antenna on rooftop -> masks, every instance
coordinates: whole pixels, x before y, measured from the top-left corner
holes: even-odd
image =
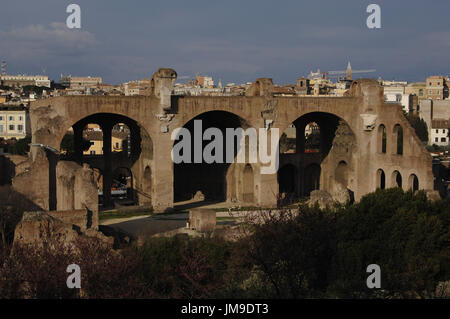
[[[7,67],[6,61],[3,60],[1,66],[1,75],[7,75],[6,70],[6,65]]]

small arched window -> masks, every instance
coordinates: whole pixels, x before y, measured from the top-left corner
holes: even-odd
[[[414,192],[418,190],[419,190],[419,182],[418,178],[415,174],[411,174],[409,178],[409,188]]]
[[[392,183],[392,187],[397,187],[402,188],[402,177],[399,171],[395,170],[392,174],[391,183]]]
[[[403,154],[403,128],[401,127],[402,126],[398,124],[394,126],[393,134],[395,145],[394,152],[395,150],[396,154],[401,155]]]
[[[387,142],[386,133],[386,128],[382,123],[379,127],[378,132],[378,152],[381,153],[386,153]]]
[[[377,174],[377,188],[384,189],[385,189],[386,185],[385,173],[384,172],[382,169],[378,169]]]

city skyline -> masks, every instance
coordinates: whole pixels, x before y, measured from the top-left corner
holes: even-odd
[[[260,1],[259,5],[229,1],[225,3],[198,1],[187,4],[180,1],[133,4],[116,1],[97,1],[93,3],[83,0],[77,1],[82,11],[82,29],[70,30],[65,24],[67,2],[45,0],[38,3],[19,2],[3,4],[0,37],[1,59],[8,61],[8,74],[42,74],[44,69],[51,79],[58,81],[61,73],[77,76],[101,76],[105,83],[117,84],[149,77],[161,66],[171,67],[177,71],[180,80],[195,77],[196,72],[224,82],[245,83],[260,77],[273,77],[275,83],[294,83],[298,77],[305,76],[311,71],[344,70],[348,60],[354,69],[377,69],[367,77],[413,82],[422,81],[431,74],[448,75],[450,66],[446,53],[450,47],[450,34],[447,30],[446,14],[450,9],[450,3],[436,0],[431,7],[422,1],[408,1],[407,5],[397,2],[377,1],[381,8],[382,28],[370,30],[366,25],[368,1],[352,1],[337,3],[327,0],[311,3],[292,1],[273,2]]]

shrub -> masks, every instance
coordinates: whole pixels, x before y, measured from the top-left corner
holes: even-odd
[[[449,203],[443,201],[435,203],[428,201],[424,192],[404,192],[398,188],[385,190],[378,190],[374,193],[364,196],[358,204],[349,207],[338,212],[337,232],[337,250],[333,262],[333,282],[330,290],[342,297],[352,297],[371,296],[373,291],[366,288],[366,267],[371,264],[377,264],[381,267],[382,281],[382,289],[389,291],[391,295],[407,297],[412,295],[427,296],[434,291],[439,281],[448,280],[450,274],[448,269],[449,253],[449,243],[448,213],[450,209]]]
[[[11,254],[4,259],[3,266],[0,271],[0,298],[27,298],[50,299],[73,298],[150,298],[154,296],[139,276],[140,260],[138,256],[129,252],[122,255],[104,246],[100,241],[91,239],[81,239],[73,245],[69,245],[56,241],[39,246],[35,245],[26,245],[14,246]],[[80,266],[81,272],[81,290],[67,288],[66,280],[69,275],[66,271],[69,264],[76,264]]]
[[[305,206],[301,206],[296,213],[287,210],[280,213],[269,213],[264,216],[264,222],[256,221],[252,223],[253,234],[244,240],[246,244],[245,255],[251,265],[251,276],[259,286],[268,285],[267,289],[259,289],[253,297],[276,298],[295,298],[316,296],[319,290],[324,289],[327,284],[327,275],[334,245],[334,218],[329,212]],[[258,291],[270,294],[258,296]]]
[[[225,283],[223,279],[224,275],[227,270],[227,260],[230,253],[230,244],[219,240],[211,239],[192,239],[177,236],[170,238],[152,238],[146,241],[143,246],[139,248],[135,248],[137,253],[143,257],[142,275],[145,281],[160,298],[208,298],[218,296]]]

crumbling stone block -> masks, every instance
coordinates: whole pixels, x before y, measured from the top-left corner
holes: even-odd
[[[88,229],[98,229],[98,219],[93,219],[93,213],[86,209],[81,209],[77,210],[57,211],[50,211],[46,213],[56,219],[57,219],[69,224],[75,225],[79,231],[84,232]]]
[[[336,182],[332,187],[332,199],[337,202],[342,204],[346,204],[347,202],[351,201],[351,197],[349,191],[345,186],[338,182]]]
[[[214,232],[216,225],[216,212],[212,209],[192,209],[190,213],[189,219],[190,227],[200,232]]]
[[[313,190],[310,195],[310,199],[307,203],[311,206],[314,206],[317,202],[322,210],[328,206],[330,207],[333,206],[334,202],[332,197],[327,191],[321,190]]]
[[[90,211],[92,216],[92,223],[94,224],[93,228],[98,228],[98,201],[97,184],[95,180],[93,171],[85,164],[81,166],[74,162],[66,161],[59,161],[56,167],[57,183],[57,210],[62,211],[86,209]]]
[[[427,196],[428,199],[433,202],[438,201],[441,199],[440,195],[438,191],[434,190],[426,189],[425,192]]]
[[[14,238],[14,244],[37,244],[45,242],[51,239],[59,239],[66,243],[74,241],[78,235],[76,231],[72,227],[72,225],[66,223],[52,216],[45,212],[24,212],[21,222],[16,226]]]
[[[68,246],[74,243],[80,237],[99,240],[112,249],[114,242],[114,238],[105,236],[93,228],[87,228],[81,225],[85,222],[80,211],[70,212],[24,212],[21,222],[16,227],[14,237],[14,245],[29,244],[34,244],[39,246],[56,240],[61,242]],[[71,223],[77,222],[79,225]],[[55,217],[60,217],[61,219]]]

